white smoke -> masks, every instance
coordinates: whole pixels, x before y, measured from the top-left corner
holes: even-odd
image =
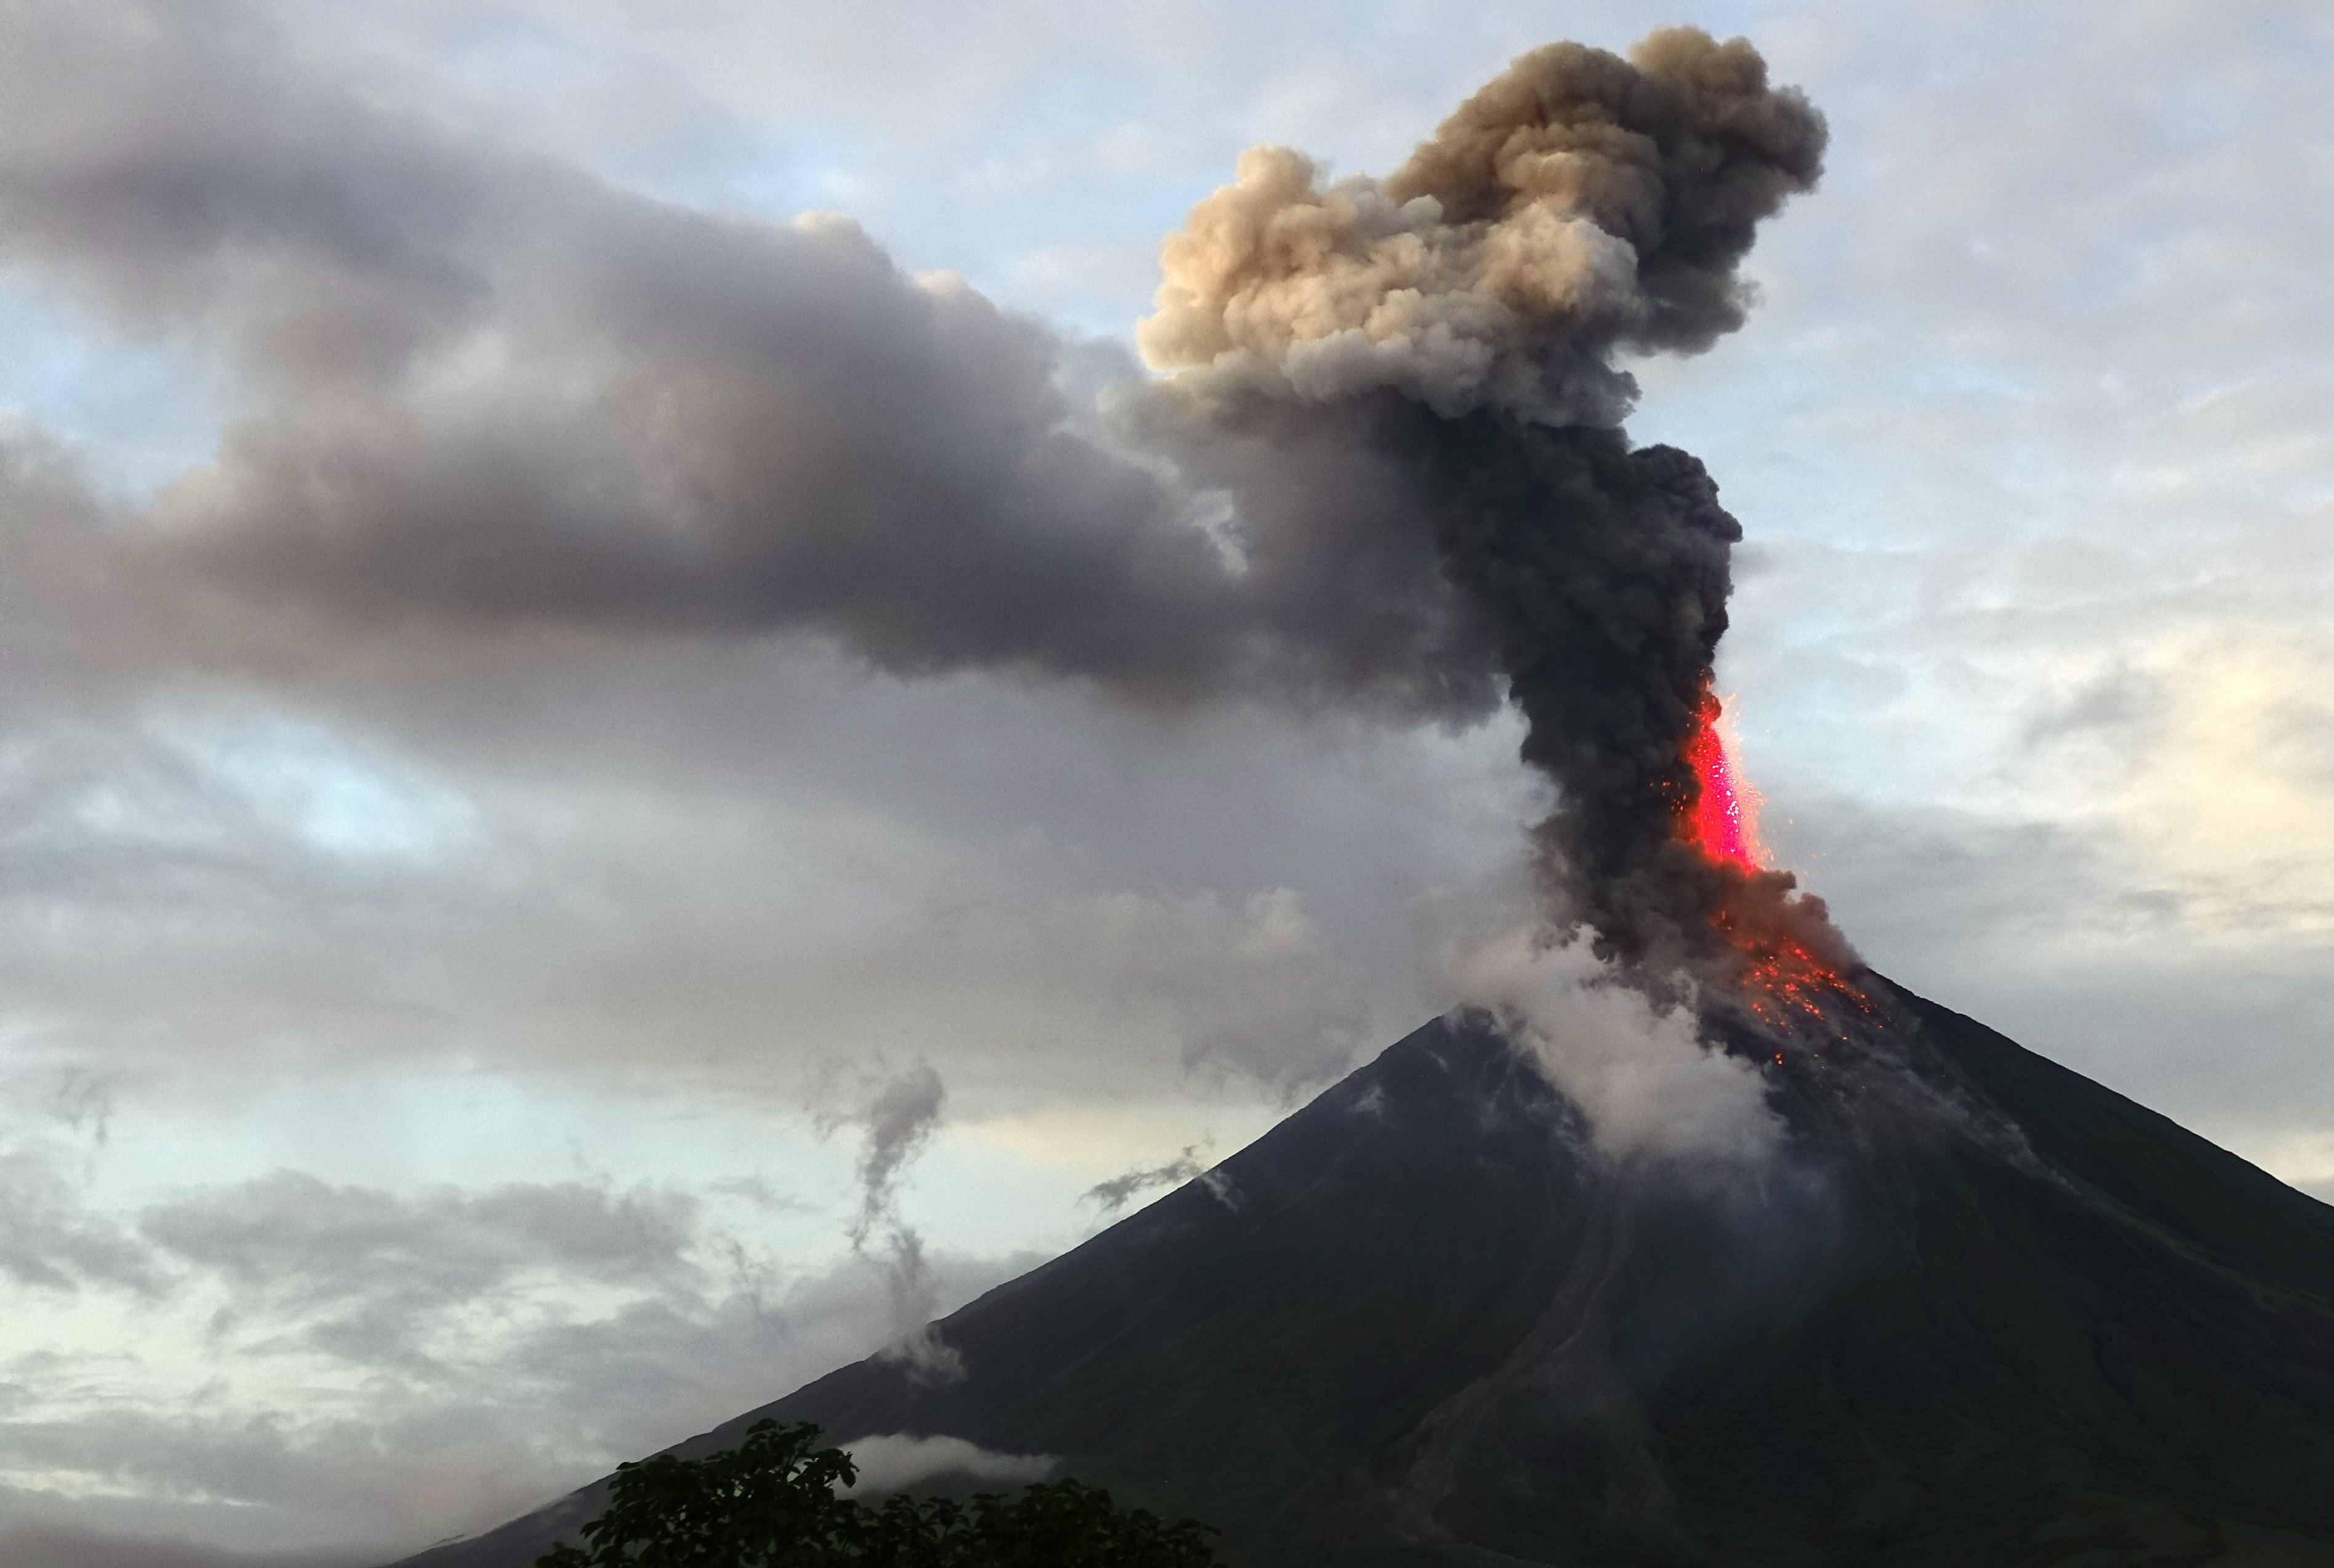
[[[938,1311],[939,1289],[920,1234],[900,1213],[897,1191],[907,1164],[927,1145],[940,1123],[946,1098],[944,1082],[930,1063],[922,1061],[874,1086],[852,1113],[822,1117],[824,1126],[854,1125],[863,1132],[863,1150],[856,1170],[862,1188],[860,1209],[848,1232],[854,1254],[873,1257],[873,1244],[881,1240],[892,1340],[877,1355],[902,1362],[919,1382],[950,1382],[964,1377],[961,1355],[940,1339],[931,1320]]]
[[[894,1492],[938,1477],[966,1477],[977,1481],[1020,1485],[1045,1480],[1060,1463],[1056,1456],[1008,1454],[985,1449],[960,1437],[901,1434],[872,1435],[841,1445],[851,1454],[858,1470],[858,1479],[843,1495],[862,1496]]]
[[[1764,1084],[1750,1063],[1704,1045],[1696,1036],[1694,1009],[1686,1005],[1658,1011],[1641,991],[1616,983],[1581,943],[1553,946],[1527,924],[1460,951],[1451,959],[1449,977],[1456,1003],[1480,1006],[1493,1015],[1513,1047],[1535,1063],[1583,1115],[1596,1150],[1617,1163],[1723,1164],[1762,1159],[1775,1150],[1784,1127],[1767,1101]]]

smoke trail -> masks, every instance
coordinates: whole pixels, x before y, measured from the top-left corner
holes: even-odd
[[[930,1323],[937,1309],[938,1291],[920,1234],[898,1211],[898,1188],[906,1167],[929,1142],[938,1128],[945,1101],[945,1084],[930,1063],[921,1062],[878,1084],[852,1114],[822,1118],[825,1128],[855,1125],[863,1140],[855,1173],[861,1188],[859,1210],[847,1231],[854,1253],[866,1257],[879,1235],[883,1246],[884,1283],[892,1340],[881,1354],[901,1361],[921,1380],[950,1381],[963,1376],[961,1357],[935,1335]]]
[[[930,1063],[919,1063],[880,1085],[854,1121],[861,1128],[863,1141],[856,1172],[862,1188],[860,1210],[849,1231],[854,1247],[862,1247],[879,1227],[898,1225],[897,1198],[899,1182],[907,1164],[928,1142],[937,1130],[945,1100],[945,1085]]]

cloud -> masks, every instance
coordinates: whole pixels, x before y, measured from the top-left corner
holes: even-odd
[[[49,1120],[74,1138],[24,1136],[6,1161],[0,1224],[10,1241],[15,1322],[43,1325],[50,1349],[0,1364],[0,1532],[57,1562],[199,1562],[381,1561],[455,1531],[486,1527],[633,1456],[703,1429],[836,1366],[885,1348],[900,1302],[898,1259],[873,1256],[793,1268],[715,1217],[714,1192],[576,1181],[390,1191],[283,1169],[254,1180],[181,1189],[124,1220],[92,1202],[119,1145],[99,1142],[86,1076],[56,1073]],[[912,1263],[921,1313],[944,1312],[1031,1265],[1036,1257],[971,1258],[918,1247]],[[43,1313],[39,1296],[74,1292],[61,1318]]]
[[[1063,901],[1039,916],[1046,938],[1103,983],[1130,1015],[1163,1014],[1190,1065],[1279,1085],[1285,1096],[1317,1085],[1349,1069],[1357,1054],[1374,1045],[1358,976],[1334,951],[1301,893],[1287,887],[1254,891],[1236,904],[1210,892],[1174,898],[1121,892]]]
[[[858,1212],[848,1231],[853,1254],[863,1259],[874,1255],[869,1243],[881,1236],[891,1338],[882,1353],[907,1364],[920,1380],[940,1382],[958,1380],[965,1374],[960,1354],[940,1340],[932,1327],[940,1293],[920,1233],[900,1214],[899,1195],[904,1168],[929,1142],[940,1123],[946,1086],[929,1063],[919,1063],[870,1085],[853,1111],[825,1118],[825,1130],[853,1124],[862,1134],[862,1151],[855,1170],[861,1188]]]
[[[213,1189],[148,1209],[140,1226],[147,1237],[189,1262],[218,1271],[239,1284],[288,1290],[309,1303],[395,1285],[438,1298],[464,1296],[492,1287],[526,1266],[551,1266],[584,1277],[622,1282],[656,1278],[674,1269],[692,1235],[693,1203],[677,1192],[636,1191],[621,1195],[581,1184],[516,1184],[476,1194],[443,1188],[416,1198],[327,1183],[296,1171],[281,1171],[236,1188]]]
[[[189,1539],[162,1538],[60,1525],[0,1526],[0,1557],[15,1568],[363,1568],[371,1560],[361,1554],[339,1549],[317,1552],[250,1553],[224,1550]]]
[[[108,1221],[85,1210],[70,1185],[37,1156],[20,1151],[0,1152],[0,1272],[24,1284],[69,1292],[88,1282],[150,1287],[154,1276],[141,1251]]]
[[[280,112],[289,149],[240,150],[180,119],[153,143],[202,157],[221,249],[138,247],[80,231],[9,266],[11,297],[37,298],[84,358],[14,357],[0,445],[0,976],[12,1051],[54,1049],[125,1077],[112,1159],[137,1163],[165,1102],[201,1142],[171,1180],[227,1188],[275,1157],[246,1143],[252,1109],[295,1079],[460,1061],[794,1106],[810,1063],[923,1053],[950,1086],[951,1121],[1175,1102],[1229,1063],[1228,1092],[1277,1101],[1452,996],[1418,974],[1412,920],[1440,886],[1506,864],[1516,824],[1548,808],[1512,763],[1518,732],[1391,736],[1313,712],[1132,721],[1049,676],[1046,699],[989,680],[869,675],[863,658],[772,635],[738,534],[659,536],[679,564],[619,530],[534,585],[506,563],[465,600],[414,563],[461,537],[353,504],[467,408],[481,438],[417,471],[440,497],[505,457],[561,466],[545,528],[609,519],[592,486],[651,468],[593,395],[615,386],[612,307],[563,341],[585,261],[540,260],[564,237],[729,226],[704,209],[746,212],[720,254],[799,283],[805,256],[905,303],[928,332],[895,361],[946,380],[945,324],[1024,354],[1027,399],[940,456],[1007,452],[1059,387],[1077,439],[1108,475],[1129,433],[1078,423],[1126,354],[1055,341],[916,279],[960,265],[995,299],[1059,307],[1014,258],[1067,240],[1142,256],[1244,145],[1288,140],[1322,153],[1325,190],[1345,169],[1396,167],[1406,138],[1519,49],[1541,41],[1544,10],[1494,4],[1355,17],[1155,9],[1099,34],[1075,6],[914,8],[910,21],[740,7],[221,7],[218,36],[181,48],[190,12],[120,60],[8,53],[14,102],[37,107],[87,83],[75,135],[210,97]],[[1812,5],[1761,14],[1756,28],[1779,77],[1807,84],[1835,130],[1825,198],[1788,212],[1746,275],[1764,295],[1735,353],[1626,367],[1648,390],[1638,434],[1702,452],[1767,563],[1741,575],[1722,688],[1795,863],[1885,970],[2265,1159],[2334,1118],[2322,1072],[2329,967],[2309,897],[2328,812],[2312,812],[2308,697],[2325,688],[2323,26],[2304,18],[2179,6],[1884,13]],[[221,1368],[241,1415],[452,1400],[465,1379],[497,1401],[333,1444],[313,1429],[280,1507],[196,1466],[96,1467],[136,1503],[90,1490],[50,1505],[161,1536],[305,1532],[420,1544],[736,1413],[738,1388],[826,1370],[891,1330],[882,1262],[737,1274],[709,1235],[694,1284],[580,1284],[575,1319],[527,1317],[473,1338],[528,1273],[424,1313],[448,1385],[412,1366],[342,1361],[256,1295],[226,1347],[198,1332],[237,1288],[156,1251],[52,1149],[61,1214],[178,1276],[170,1307],[119,1333],[144,1366],[7,1369],[0,1409],[70,1388],[187,1422],[186,1445],[231,1444],[176,1381]],[[121,498],[121,450],[75,417],[126,351],[170,371],[117,424],[131,429],[219,405],[249,433],[160,515]],[[389,526],[398,579],[343,540],[262,560],[283,520],[233,509],[346,464],[339,516]],[[238,168],[362,175],[389,228],[266,227]],[[134,1298],[34,1232],[32,1254],[79,1284],[6,1287],[61,1340]],[[1247,517],[1305,499],[1259,491],[1233,451],[1129,492],[1237,491]],[[352,779],[382,787],[393,853],[312,830]],[[1096,331],[1140,310],[1150,271],[1082,276],[1071,305]],[[660,472],[786,474],[709,429]],[[123,573],[121,540],[205,555],[209,584]],[[1131,1135],[1074,1180],[1080,1186],[1177,1149],[1189,1121]],[[466,231],[429,219],[425,188],[516,193]],[[817,235],[786,220],[807,206],[847,206],[885,240]],[[557,221],[514,253],[526,275],[477,265],[523,211]],[[1382,471],[1323,465],[1312,490],[1375,504]],[[1619,43],[1642,24],[1628,7],[1590,5],[1582,35]],[[125,10],[24,10],[10,21],[111,27]],[[943,1295],[975,1287],[934,1232]],[[270,267],[290,284],[282,317],[261,310]],[[2127,669],[2136,678],[2020,748]],[[169,1447],[158,1430],[115,1434],[122,1449]]]
[[[691,1297],[653,1296],[593,1322],[549,1323],[512,1348],[501,1363],[530,1400],[591,1437],[596,1452],[612,1460],[645,1452],[728,1419],[755,1403],[775,1399],[834,1369],[896,1345],[892,1259],[849,1256],[828,1266],[789,1272],[777,1269]],[[940,1316],[1043,1261],[1033,1252],[989,1256],[931,1248],[921,1256],[929,1313]]]
[[[543,1225],[538,1215],[512,1227],[538,1241],[546,1228],[567,1236],[547,1250],[587,1260],[575,1274],[548,1274],[548,1300],[518,1275],[474,1288],[467,1315],[437,1323],[428,1358],[385,1352],[382,1334],[306,1332],[375,1286],[371,1273],[388,1251],[475,1253],[475,1236],[447,1246],[347,1246],[350,1215],[337,1217],[331,1246],[296,1245],[294,1281],[227,1282],[222,1298],[236,1326],[227,1343],[195,1352],[203,1380],[188,1398],[140,1398],[134,1366],[14,1368],[22,1398],[0,1403],[0,1528],[63,1534],[201,1539],[228,1553],[317,1552],[380,1562],[451,1534],[484,1529],[633,1457],[708,1428],[886,1344],[895,1284],[883,1259],[849,1258],[836,1267],[784,1273],[766,1259],[726,1275],[713,1266],[722,1237],[698,1237],[699,1268],[665,1287],[593,1301],[615,1244],[587,1205]],[[939,1254],[922,1260],[933,1311],[950,1310],[1038,1261]],[[352,1253],[363,1255],[337,1286],[322,1279]],[[483,1194],[479,1209],[506,1211],[510,1195]],[[99,1544],[139,1563],[136,1541]],[[443,1276],[445,1261],[419,1255],[417,1270]],[[274,1385],[288,1376],[299,1397],[285,1400]],[[481,1223],[474,1212],[450,1227],[475,1232]],[[238,1260],[250,1256],[239,1238],[222,1250]],[[356,1205],[361,1219],[381,1229],[371,1206]],[[73,1386],[109,1391],[88,1400]]]
[[[111,1140],[114,1086],[102,1072],[46,1066],[0,1071],[0,1294],[13,1291],[59,1307],[92,1293],[116,1293],[149,1303],[168,1291],[168,1274],[130,1227],[107,1209],[95,1191],[97,1170]],[[27,1396],[24,1386],[0,1380],[0,1409]]]
[[[978,1483],[1012,1486],[1046,1479],[1060,1463],[1054,1456],[1007,1454],[987,1450],[960,1437],[891,1434],[864,1437],[841,1445],[853,1456],[859,1476],[848,1494],[862,1496],[882,1496],[939,1477],[967,1477]]]
[[[862,1131],[863,1150],[856,1170],[862,1187],[861,1209],[850,1231],[854,1246],[863,1245],[879,1223],[896,1222],[899,1184],[906,1164],[927,1144],[939,1126],[945,1100],[945,1085],[929,1063],[920,1062],[877,1084],[859,1109],[847,1119]]]
[[[1691,457],[1628,445],[1609,428],[1629,401],[1618,351],[1699,351],[1744,319],[1740,265],[1759,224],[1817,178],[1825,130],[1801,95],[1770,86],[1756,50],[1683,27],[1649,34],[1627,58],[1571,43],[1532,51],[1470,100],[1388,180],[1320,191],[1305,160],[1264,149],[1166,245],[1167,284],[1142,341],[1168,385],[1129,377],[1086,410],[1066,397],[1061,344],[950,277],[905,274],[846,219],[812,215],[781,226],[664,205],[329,81],[256,8],[198,25],[121,0],[108,10],[35,10],[17,53],[24,131],[0,147],[14,255],[57,274],[130,330],[198,332],[237,364],[251,400],[227,424],[216,459],[114,527],[118,575],[162,603],[183,583],[188,660],[245,672],[298,656],[270,635],[350,644],[553,632],[610,640],[807,633],[886,673],[1039,675],[1154,709],[1259,701],[1460,725],[1496,710],[1504,677],[1533,726],[1526,757],[1562,785],[1545,839],[1571,904],[1616,954],[1664,969],[1712,900],[1643,802],[1693,786],[1675,754],[1724,621],[1727,544],[1741,533]],[[48,83],[102,72],[137,113],[94,120]]]
[[[1085,1196],[1086,1200],[1095,1203],[1104,1215],[1114,1215],[1124,1208],[1138,1194],[1162,1186],[1178,1186],[1201,1177],[1209,1169],[1198,1157],[1199,1145],[1186,1145],[1176,1159],[1153,1168],[1132,1170],[1095,1184]]]
[[[905,272],[844,219],[774,223],[665,204],[504,141],[481,126],[333,80],[269,12],[237,5],[204,23],[122,0],[28,12],[14,62],[22,124],[0,147],[14,258],[52,275],[123,332],[187,333],[234,365],[242,398],[214,459],[140,513],[67,496],[87,567],[73,587],[112,606],[86,623],[136,628],[117,657],[269,703],[315,703],[438,728],[504,731],[556,688],[672,680],[724,661],[749,682],[776,636],[822,641],[863,673],[1032,676],[1183,720],[1208,702],[1471,725],[1497,708],[1501,663],[1415,503],[1442,471],[1385,440],[1360,383],[1239,431],[991,303],[957,280]],[[1822,127],[1799,98],[1770,88],[1755,53],[1685,30],[1648,38],[1635,63],[1574,46],[1534,53],[1469,104],[1384,189],[1452,267],[1451,309],[1479,294],[1506,314],[1475,325],[1559,381],[1619,346],[1699,347],[1741,319],[1737,267],[1756,223],[1814,178]],[[1365,1017],[1298,894],[1271,887],[1237,895],[1143,889],[1087,900],[1111,924],[1154,924],[1191,957],[1150,977],[1138,945],[1106,973],[1158,994],[1189,1061],[1307,1082],[1349,1061]],[[451,945],[481,939],[524,893],[473,873],[438,889],[385,870],[313,879],[283,842],[284,801],[242,799],[214,757],[192,779],[153,771],[222,822],[183,854],[205,898],[330,907],[306,935],[344,964],[376,934]],[[1596,447],[1558,465],[1616,504],[1593,512],[1615,539],[1670,539],[1702,601],[1722,591],[1724,519],[1689,462]],[[311,1028],[299,996],[224,969],[218,1015],[188,1006],[173,1026],[254,1038]],[[359,1034],[405,1027],[421,987],[318,967],[311,996],[361,997]],[[1603,292],[1562,270],[1550,223],[1635,249],[1639,271]],[[705,957],[655,951],[593,964],[589,984],[656,1001]],[[587,1032],[620,1010],[572,993],[545,1007],[553,1033]],[[137,112],[110,120],[52,89],[64,76],[103,81]],[[40,980],[86,993],[72,951],[42,957]],[[555,934],[592,891],[559,867]],[[1218,358],[1166,346],[1187,392]],[[1503,124],[1532,145],[1520,163],[1489,151]],[[1181,969],[1239,976],[1221,1004]],[[1206,204],[1179,256],[1196,265],[1211,228]],[[1593,630],[1611,620],[1584,601],[1560,620]],[[1466,580],[1537,580],[1502,559]],[[1233,297],[1186,267],[1178,288]]]
[[[698,1240],[694,1201],[678,1192],[641,1190],[621,1194],[580,1184],[516,1184],[476,1194],[444,1188],[417,1198],[329,1184],[298,1171],[281,1171],[236,1187],[207,1190],[149,1207],[139,1218],[141,1235],[174,1260],[217,1276],[230,1288],[234,1304],[215,1322],[223,1330],[253,1314],[295,1323],[306,1342],[343,1360],[394,1364],[427,1361],[426,1342],[445,1313],[509,1289],[529,1275],[556,1277],[568,1291],[593,1285],[657,1288],[689,1284],[697,1268],[688,1254]]]
[[[1032,694],[865,683],[770,654],[712,665],[578,669],[554,692],[510,690],[512,669],[465,671],[447,690],[502,695],[504,719],[475,735],[434,696],[383,700],[397,729],[333,710],[293,720],[245,698],[189,699],[117,726],[102,718],[21,726],[1,753],[4,975],[19,1010],[81,1061],[148,1078],[270,1072],[271,1052],[378,1064],[457,1050],[491,1063],[661,1081],[748,1080],[794,1101],[823,1059],[862,1060],[906,1040],[929,1055],[970,1115],[991,1116],[1042,1097],[1177,1093],[1187,1071],[1278,1096],[1342,1071],[1356,1051],[1421,1016],[1405,911],[1422,888],[1514,848],[1513,823],[1528,806],[1495,732],[1464,744],[1289,731],[1244,715],[1164,734],[1104,708],[1049,704]],[[1039,1051],[1055,1065],[1042,1080],[980,1070],[1006,1051]],[[1393,825],[1429,801],[1434,820],[1406,834]],[[902,735],[940,766],[901,765]],[[1368,857],[1338,853],[1357,834],[1384,847]]]
[[[1699,1041],[1696,1015],[1685,1006],[1659,1011],[1638,991],[1617,986],[1579,946],[1553,947],[1534,930],[1525,928],[1457,954],[1451,973],[1456,1001],[1489,1011],[1520,1053],[1536,1064],[1580,1114],[1596,1150],[1618,1163],[1655,1163],[1704,1170],[1769,1158],[1779,1148],[1783,1124],[1767,1104],[1763,1082],[1749,1063]]]

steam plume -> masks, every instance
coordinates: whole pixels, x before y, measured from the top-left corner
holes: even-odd
[[[899,1184],[907,1166],[928,1143],[939,1127],[946,1097],[943,1081],[929,1063],[919,1063],[874,1086],[859,1107],[848,1115],[825,1117],[823,1124],[830,1129],[848,1123],[858,1127],[863,1144],[855,1172],[861,1188],[859,1210],[847,1232],[854,1253],[866,1257],[879,1236],[885,1248],[882,1263],[892,1339],[883,1353],[905,1363],[921,1379],[944,1382],[962,1376],[961,1357],[935,1335],[930,1323],[938,1306],[938,1290],[920,1233],[899,1213]]]

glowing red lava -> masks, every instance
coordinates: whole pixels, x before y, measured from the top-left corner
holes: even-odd
[[[1686,744],[1684,757],[1697,777],[1698,794],[1691,808],[1682,813],[1683,838],[1710,858],[1753,869],[1762,865],[1768,857],[1756,832],[1760,796],[1733,768],[1718,728],[1722,705],[1714,694],[1705,693],[1696,712],[1695,724]]]
[[[1771,921],[1753,919],[1746,924],[1771,934],[1757,935],[1739,921],[1731,900],[1714,916],[1714,924],[1742,957],[1737,981],[1750,1011],[1769,1024],[1822,1024],[1828,1036],[1842,1005],[1868,1015],[1872,1010],[1868,998],[1801,940],[1771,931]],[[1769,857],[1757,832],[1758,794],[1732,765],[1718,726],[1722,707],[1716,695],[1705,691],[1683,753],[1698,784],[1694,800],[1677,808],[1678,837],[1712,861],[1755,872],[1765,867]],[[1747,887],[1736,898],[1755,897]]]
[[[1868,997],[1802,943],[1791,940],[1759,942],[1743,940],[1722,919],[1720,923],[1745,956],[1746,966],[1738,981],[1750,1013],[1770,1024],[1792,1023],[1823,1024],[1828,1034],[1842,1004],[1868,1017],[1874,1011]]]

